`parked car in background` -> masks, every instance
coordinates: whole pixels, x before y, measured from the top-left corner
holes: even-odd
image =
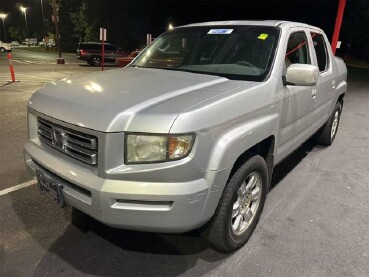
[[[271,182],[274,168],[313,135],[319,144],[329,146],[335,141],[347,87],[347,69],[342,59],[335,57],[325,33],[319,28],[301,22],[267,21],[230,21],[193,24],[173,29],[162,35],[151,44],[127,67],[54,82],[34,93],[28,103],[28,140],[24,147],[25,162],[37,177],[40,190],[47,193],[61,206],[72,205],[76,216],[85,213],[110,226],[143,231],[181,233],[196,229],[215,247],[224,252],[234,251],[246,243],[252,234],[260,218]],[[329,156],[329,151],[324,151],[328,160],[339,158]]]
[[[19,42],[17,41],[13,41],[10,43],[14,46],[19,46]]]
[[[13,45],[10,43],[5,43],[1,41],[0,42],[0,52],[3,53],[8,52],[6,51],[11,51],[13,49]]]
[[[77,58],[81,60],[86,61],[90,65],[97,66],[101,64],[102,58],[102,44],[99,42],[85,42],[78,45],[77,54]],[[128,51],[122,51],[117,45],[109,43],[104,43],[104,63],[116,63],[116,58],[121,57],[128,56]]]
[[[38,41],[37,43],[37,38],[26,38],[22,43],[22,44],[27,45],[37,45]]]
[[[48,39],[47,45],[48,47],[52,47],[56,46],[55,41],[54,39]],[[40,46],[45,46],[45,39],[44,39],[37,44]]]
[[[131,52],[129,56],[124,57],[120,57],[116,58],[116,65],[122,67],[123,67],[129,64],[141,51],[134,51],[132,52]]]

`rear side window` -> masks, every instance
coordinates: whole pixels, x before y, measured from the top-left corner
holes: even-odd
[[[110,51],[117,51],[117,47],[115,45],[111,45],[107,44],[109,45],[104,45],[105,50]]]
[[[311,33],[312,41],[313,41],[314,49],[316,54],[318,65],[320,71],[324,71],[328,69],[329,60],[328,59],[327,49],[326,44],[324,38],[321,34],[315,33]]]
[[[82,43],[81,45],[80,43],[79,49],[88,50],[97,50],[99,49],[99,45],[97,44],[86,43]],[[101,46],[100,47],[101,49]]]
[[[79,49],[86,50],[90,50],[101,51],[102,47],[102,45],[98,43],[82,43],[79,45]],[[105,50],[108,51],[117,51],[117,46],[115,45],[109,44],[105,44],[104,47]]]

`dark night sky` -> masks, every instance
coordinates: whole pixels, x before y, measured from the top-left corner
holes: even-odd
[[[173,22],[175,26],[191,23],[218,20],[225,20],[238,19],[242,20],[255,19],[272,19],[296,21],[302,22],[317,26],[323,29],[329,38],[332,37],[339,0],[290,0],[274,1],[270,0],[216,1],[205,0],[201,1],[149,1],[137,0],[133,1],[117,0],[88,0],[91,2],[105,2],[114,7],[112,9],[119,7],[126,10],[121,15],[131,19],[134,18],[138,22],[132,32],[139,33],[143,36],[147,33],[152,33],[154,38],[165,31],[169,22]],[[0,0],[0,12],[5,12],[9,14],[6,23],[8,27],[17,24],[24,24],[24,19],[21,13],[17,7],[22,4],[29,7],[27,11],[28,23],[30,31],[42,28],[42,22],[40,0]],[[368,0],[347,0],[342,30],[348,34],[352,28],[358,28],[354,25],[360,24],[360,19],[355,21],[354,18],[359,5],[363,9],[368,9]],[[45,9],[46,18],[50,18],[51,10],[47,0],[43,0]],[[140,24],[141,17],[145,23]],[[110,21],[114,22],[114,18]]]
[[[152,30],[146,30],[156,35],[165,30],[168,21],[172,20],[175,26],[189,23],[213,20],[248,19],[277,19],[303,22],[319,26],[329,33],[333,27],[338,5],[338,0],[312,1],[304,1],[300,0],[290,1],[270,1],[265,0],[253,1],[229,1],[225,0],[221,1],[139,1],[105,0],[105,2],[128,2],[128,9],[132,9],[131,16],[133,12],[139,17],[146,17],[150,12]],[[27,14],[30,27],[35,28],[42,24],[41,13],[40,0],[0,0],[0,11],[9,13],[8,26],[19,20],[23,20],[21,12],[15,7],[21,5],[29,7]],[[355,0],[348,0],[347,8],[349,9],[355,6]],[[43,0],[47,9],[47,0]],[[93,2],[98,0],[90,0]]]

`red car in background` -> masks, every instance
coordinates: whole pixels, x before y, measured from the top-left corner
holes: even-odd
[[[141,51],[134,51],[132,52],[131,52],[129,56],[125,57],[117,57],[116,60],[116,65],[122,67],[123,67],[129,64]]]

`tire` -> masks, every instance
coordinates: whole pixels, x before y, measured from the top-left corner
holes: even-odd
[[[100,66],[101,64],[101,58],[98,56],[93,56],[90,61],[91,61],[91,64],[95,66]]]
[[[337,102],[333,111],[331,115],[328,119],[326,123],[324,125],[318,132],[316,138],[317,136],[317,142],[322,145],[328,146],[332,144],[336,136],[338,129],[342,107],[341,103]]]
[[[268,188],[268,172],[266,162],[261,156],[250,154],[247,160],[229,179],[221,197],[217,208],[213,217],[210,222],[203,227],[200,231],[202,236],[215,248],[224,253],[228,253],[236,250],[243,246],[248,240],[252,234],[258,222],[264,206]],[[259,197],[253,200],[253,194]]]

